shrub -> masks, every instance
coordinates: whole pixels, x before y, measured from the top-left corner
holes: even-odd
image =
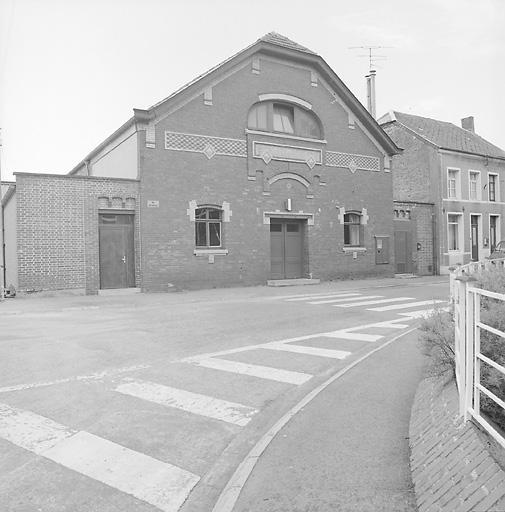
[[[438,376],[451,371],[454,376],[455,366],[454,329],[454,321],[452,313],[437,308],[433,314],[426,318],[422,318],[419,329],[421,331],[420,340],[422,344],[423,353],[430,357],[429,371],[431,375]]]
[[[479,273],[472,274],[472,277],[476,279],[474,285],[480,288],[490,291],[498,293],[505,293],[505,267],[491,266],[489,268]]]

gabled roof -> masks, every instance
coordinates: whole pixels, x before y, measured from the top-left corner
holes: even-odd
[[[314,68],[331,85],[347,107],[377,141],[389,155],[397,154],[399,149],[359,101],[324,60],[323,58],[311,50],[275,32],[270,32],[252,44],[191,81],[161,101],[153,105],[148,110],[134,109],[134,116],[130,119],[90,153],[76,166],[68,174],[73,174],[97,154],[108,144],[112,142],[129,128],[134,125],[136,121],[147,122],[155,119],[172,105],[184,97],[197,93],[206,87],[222,73],[227,72],[237,64],[257,53],[261,53],[281,58],[289,58]]]
[[[277,45],[292,49],[309,53],[314,55],[318,55],[311,50],[293,41],[282,35],[275,32],[271,32],[263,36],[257,41],[262,41],[273,44],[277,44]]]
[[[414,132],[423,139],[441,149],[443,149],[496,158],[505,159],[505,151],[494,145],[489,142],[475,133],[457,126],[452,123],[394,111],[393,111],[379,119],[379,124],[384,124],[395,121]]]

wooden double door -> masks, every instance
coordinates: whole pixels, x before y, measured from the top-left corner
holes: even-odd
[[[300,278],[304,276],[303,267],[304,239],[305,221],[298,220],[270,219],[270,226],[271,262],[271,279],[281,279]]]
[[[134,234],[134,216],[125,214],[99,214],[99,254],[100,276],[100,289],[106,289],[126,288],[135,286]]]

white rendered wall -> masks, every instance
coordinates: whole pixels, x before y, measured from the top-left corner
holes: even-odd
[[[137,158],[137,134],[133,133],[125,140],[106,153],[98,156],[96,160],[92,159],[90,166],[92,176],[127,178],[136,179],[138,175]]]

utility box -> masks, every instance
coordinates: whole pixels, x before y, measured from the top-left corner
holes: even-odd
[[[375,236],[375,264],[388,264],[390,259],[389,240],[390,236]]]

